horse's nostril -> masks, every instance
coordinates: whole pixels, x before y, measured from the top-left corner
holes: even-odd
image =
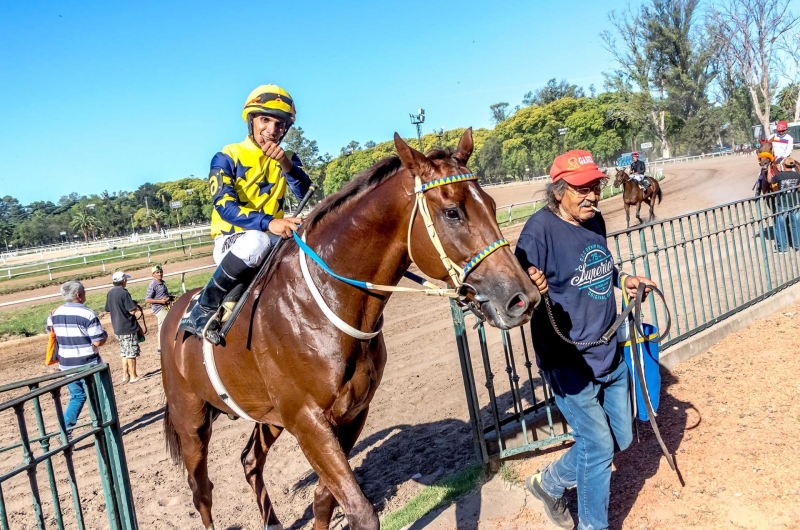
[[[518,316],[524,313],[527,309],[529,304],[529,300],[525,294],[521,293],[517,293],[510,299],[506,307],[506,312],[511,316]]]

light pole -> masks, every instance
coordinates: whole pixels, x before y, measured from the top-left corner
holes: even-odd
[[[423,149],[421,137],[421,126],[425,119],[425,111],[421,107],[416,115],[412,113],[409,114],[412,124],[416,126],[419,144],[419,148],[420,152],[423,152]]]

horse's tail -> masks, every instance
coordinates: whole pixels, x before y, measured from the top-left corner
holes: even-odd
[[[662,190],[659,186],[656,192],[656,196],[659,204],[662,202],[663,194]]]
[[[164,422],[163,420],[164,435],[166,448],[174,465],[178,465],[182,463],[182,451],[180,438],[169,416],[169,407],[165,404],[164,411]]]

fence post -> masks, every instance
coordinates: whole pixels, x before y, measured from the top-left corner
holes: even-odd
[[[124,258],[124,249],[121,249],[121,258]]]
[[[192,257],[192,245],[190,245],[188,246],[189,252],[189,257]]]
[[[181,285],[182,291],[185,295],[186,292],[185,281],[185,272],[181,272]]]
[[[88,263],[87,262],[86,257],[84,254],[83,259],[84,264]]]
[[[49,278],[52,282],[52,274],[50,270],[50,266],[49,263],[47,263],[47,267]]]
[[[511,219],[512,211],[514,204],[512,204],[508,206],[508,217],[507,222],[509,222],[510,224]]]
[[[102,260],[101,259],[103,273],[104,272],[106,271],[105,262],[106,261]]]
[[[147,255],[148,259],[148,263],[151,263],[151,252],[150,245],[148,245],[148,253]]]

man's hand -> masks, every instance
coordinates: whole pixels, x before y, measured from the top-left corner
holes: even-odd
[[[275,160],[281,165],[281,168],[284,173],[289,173],[293,167],[293,163],[291,161],[286,155],[283,149],[276,143],[266,139],[261,148],[266,156]]]
[[[531,280],[537,288],[542,296],[546,294],[549,290],[546,278],[544,273],[536,268],[532,266],[528,268],[527,272]]]
[[[655,283],[647,277],[629,275],[625,277],[624,285],[629,300],[635,299],[638,287],[640,283],[650,286],[657,287]],[[646,289],[642,300],[646,299],[647,293],[650,289]]]
[[[277,219],[273,219],[268,226],[268,230],[272,233],[280,236],[284,238],[288,238],[292,237],[292,232],[297,230],[297,229],[302,223],[302,219],[290,217],[289,218]]]

